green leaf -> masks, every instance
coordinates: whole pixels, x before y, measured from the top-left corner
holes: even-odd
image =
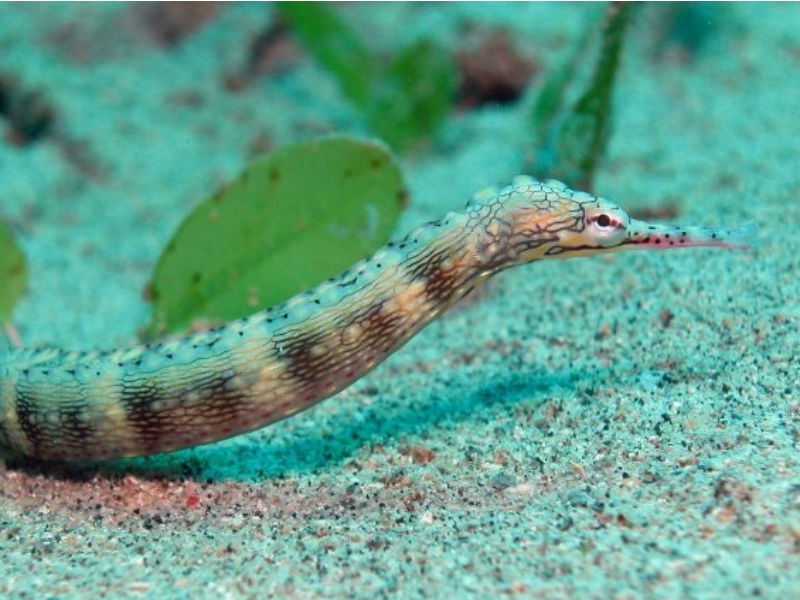
[[[535,164],[529,166],[530,172],[543,173],[550,173],[553,168],[556,159],[553,139],[557,132],[557,127],[566,105],[565,99],[567,90],[575,81],[580,61],[585,56],[591,36],[584,34],[575,46],[569,58],[564,64],[549,75],[538,95],[532,107],[531,116],[535,142],[536,154]]]
[[[435,131],[448,115],[455,96],[458,76],[454,65],[448,54],[428,40],[423,40],[404,49],[397,55],[375,87],[367,115],[373,130],[395,148],[402,150],[418,139]]]
[[[598,59],[591,77],[575,103],[567,110],[559,123],[548,127],[549,123],[535,123],[536,132],[542,145],[538,152],[537,166],[549,176],[564,180],[569,185],[583,189],[591,189],[594,175],[605,152],[612,128],[613,90],[626,28],[636,7],[633,3],[611,2],[608,7],[602,30],[601,46]],[[536,116],[553,121],[558,111],[557,104],[563,102],[566,86],[575,71],[569,63],[564,73],[557,76],[550,86],[545,87],[534,109]]]
[[[186,329],[194,320],[226,321],[278,303],[337,274],[382,246],[394,229],[406,197],[400,171],[387,149],[381,143],[338,137],[291,145],[252,163],[238,179],[199,205],[183,222],[158,261],[153,282],[154,320],[149,329],[149,335]]]
[[[0,322],[10,322],[14,306],[23,293],[27,282],[27,269],[24,256],[15,242],[10,230],[4,224],[0,222]]]
[[[323,66],[334,74],[347,97],[362,109],[369,103],[370,90],[377,73],[377,67],[371,53],[358,37],[333,10],[321,2],[282,2],[276,4],[276,8],[288,21],[306,46]]]
[[[612,112],[612,97],[615,79],[619,64],[619,57],[626,27],[634,5],[626,3],[611,4],[604,30],[601,52],[593,77],[584,93],[578,100],[564,122],[560,138],[557,142],[558,155],[568,183],[576,185],[582,189],[591,189],[594,174],[603,155],[611,132]]]
[[[286,18],[305,45],[320,63],[335,76],[345,94],[365,116],[373,131],[398,150],[403,150],[416,140],[435,131],[449,113],[455,96],[458,77],[455,65],[447,52],[429,41],[424,40],[405,48],[384,68],[352,29],[327,4],[316,2],[288,2],[275,5],[278,11]]]

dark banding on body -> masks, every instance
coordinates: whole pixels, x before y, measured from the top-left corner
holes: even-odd
[[[35,456],[39,454],[42,447],[49,445],[53,441],[42,426],[40,418],[42,409],[34,394],[25,389],[18,386],[15,390],[14,405],[14,412],[18,429],[24,436],[28,446],[28,451]]]
[[[221,375],[196,383],[190,383],[183,389],[171,389],[160,386],[158,382],[152,380],[140,386],[123,388],[120,401],[135,432],[135,440],[142,451],[149,453],[165,443],[177,447],[202,443],[214,436],[226,437],[242,426],[242,407],[246,405],[247,395],[245,389],[229,386],[232,375]]]

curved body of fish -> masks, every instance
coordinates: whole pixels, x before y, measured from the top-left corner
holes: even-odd
[[[541,182],[521,175],[505,188],[479,191],[463,211],[422,226],[333,279],[282,304],[212,330],[153,345],[143,345],[111,351],[81,353],[49,348],[13,351],[0,356],[0,453],[52,460],[93,460],[158,453],[211,442],[256,429],[304,410],[339,391],[367,373],[432,320],[496,272],[512,266],[538,260],[597,254],[637,248],[673,248],[695,246],[742,247],[751,230],[667,227],[634,220],[613,203],[582,192],[571,191],[558,181]]]

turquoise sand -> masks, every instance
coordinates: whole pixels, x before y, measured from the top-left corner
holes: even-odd
[[[389,597],[676,598],[800,597],[800,410],[798,353],[800,305],[800,83],[800,8],[795,4],[724,4],[699,7],[699,19],[665,32],[663,7],[642,7],[624,49],[616,94],[613,136],[593,189],[634,213],[668,213],[671,222],[731,226],[753,221],[760,226],[760,241],[749,251],[697,249],[534,264],[507,272],[417,336],[404,349],[350,389],[307,412],[253,434],[172,454],[81,468],[9,463],[0,471],[0,596],[11,598]],[[0,6],[0,71],[41,92],[57,114],[54,133],[24,145],[8,118],[0,118],[0,219],[11,225],[27,257],[31,280],[13,318],[24,344],[86,349],[130,344],[151,315],[144,293],[157,257],[185,213],[224,182],[232,180],[256,152],[328,133],[370,134],[365,122],[326,72],[298,45],[289,48],[289,67],[277,73],[263,72],[238,89],[229,77],[245,63],[251,42],[270,22],[270,5],[197,6],[183,13],[123,4],[4,4]],[[475,32],[506,29],[519,53],[540,65],[524,95],[514,103],[454,111],[434,137],[400,157],[411,199],[396,234],[462,206],[473,192],[519,174],[533,153],[528,112],[546,76],[565,61],[601,4],[430,4],[336,6],[340,13],[375,50],[390,51],[427,36],[456,53]]]

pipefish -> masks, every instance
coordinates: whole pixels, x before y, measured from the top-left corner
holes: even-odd
[[[338,392],[366,374],[440,314],[499,271],[526,263],[639,249],[663,249],[705,246],[743,249],[754,232],[753,226],[734,229],[656,225],[633,219],[614,203],[587,193],[569,190],[562,182],[519,176],[507,187],[486,189],[474,195],[463,211],[420,226],[398,242],[390,242],[370,258],[360,261],[341,275],[278,305],[207,331],[164,342],[109,351],[71,352],[56,348],[18,349],[0,356],[0,453],[46,460],[96,460],[145,455],[209,443],[263,427],[304,410]]]

